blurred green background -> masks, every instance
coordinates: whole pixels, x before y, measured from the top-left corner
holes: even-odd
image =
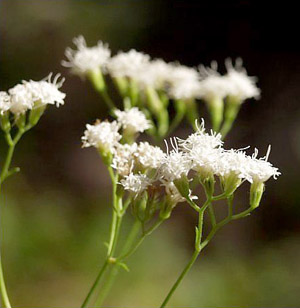
[[[242,57],[250,75],[257,75],[262,93],[262,100],[246,102],[227,141],[227,145],[239,148],[249,145],[258,147],[264,154],[268,144],[272,144],[271,160],[284,174],[276,181],[270,180],[260,208],[250,217],[225,227],[203,253],[172,299],[170,307],[300,307],[300,223],[299,190],[300,130],[300,86],[300,59],[296,36],[298,29],[296,11],[289,3],[268,6],[254,1],[194,1],[173,1],[169,0],[145,1],[109,0],[105,1],[53,0],[0,0],[0,90],[6,90],[24,79],[41,79],[51,71],[60,72],[67,78],[62,91],[67,93],[66,104],[59,109],[49,108],[37,127],[26,135],[18,146],[13,165],[21,167],[22,172],[7,181],[1,194],[1,223],[3,247],[3,260],[8,289],[14,307],[79,307],[96,275],[105,252],[103,242],[107,237],[110,218],[110,182],[105,169],[95,151],[81,148],[80,138],[86,123],[108,116],[106,108],[89,84],[72,75],[60,65],[66,47],[71,45],[72,37],[83,34],[91,46],[100,39],[109,43],[113,52],[135,48],[169,61],[178,60],[184,64],[194,66],[200,63],[207,65],[214,59],[221,63],[227,57]],[[181,204],[175,209],[173,217],[152,235],[129,261],[130,273],[122,272],[105,304],[108,307],[157,307],[192,253],[195,215],[186,205]],[[192,130],[183,124],[175,134],[185,136]],[[238,198],[238,204],[247,202],[248,192],[244,191]],[[1,136],[0,158],[2,162],[5,153],[5,146]],[[204,107],[200,105],[201,115],[206,116]]]

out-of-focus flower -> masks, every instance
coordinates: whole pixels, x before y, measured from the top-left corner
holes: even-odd
[[[92,71],[105,70],[106,65],[110,57],[111,52],[107,44],[105,44],[100,40],[97,45],[93,47],[88,47],[85,40],[83,36],[79,36],[75,38],[74,37],[73,42],[77,47],[77,51],[70,48],[66,48],[65,55],[68,61],[62,61],[62,65],[70,68],[73,73],[82,76]]]
[[[5,112],[9,110],[10,106],[10,97],[7,92],[3,91],[0,91],[0,114],[4,114]]]
[[[235,66],[233,66],[232,61],[229,59],[226,60],[227,73],[224,77],[228,84],[227,95],[233,98],[237,103],[243,103],[246,99],[250,98],[254,98],[258,99],[260,96],[260,89],[256,85],[257,77],[251,77],[247,75],[247,72],[243,65],[242,59],[238,58],[235,63]]]
[[[149,63],[150,59],[150,56],[141,52],[132,49],[127,52],[120,52],[109,60],[107,64],[107,68],[112,77],[120,78],[121,77],[126,77],[134,79],[139,79],[139,75],[142,74],[145,69]]]

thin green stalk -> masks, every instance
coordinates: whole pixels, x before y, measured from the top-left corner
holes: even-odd
[[[4,308],[11,308],[10,302],[9,299],[6,288],[3,272],[1,257],[1,254],[0,256],[0,286],[1,296],[4,306]]]
[[[134,246],[132,246],[130,250],[126,253],[117,258],[118,261],[123,261],[132,255],[143,242],[147,236],[148,236],[159,227],[164,220],[163,219],[159,219],[149,230],[144,233],[140,239],[136,242]]]
[[[196,234],[195,249],[193,253],[191,258],[181,273],[169,292],[163,302],[160,308],[164,308],[167,304],[181,282],[185,276],[189,271],[197,259],[201,251],[201,243],[203,227],[203,218],[205,209],[204,205],[200,210],[199,215],[198,226],[198,230]]]
[[[111,259],[115,250],[119,232],[122,220],[122,216],[118,215],[116,210],[116,206],[118,201],[116,194],[117,177],[114,173],[111,167],[109,167],[108,170],[111,177],[112,182],[113,186],[113,207],[112,220],[110,230],[110,237],[108,245],[108,249],[106,258],[103,264],[100,269],[99,273],[96,278],[81,307],[84,308],[88,307],[89,303],[90,303],[95,292],[100,284],[104,274],[108,266],[112,261]]]
[[[95,303],[95,307],[101,307],[103,302],[107,296],[120,269],[119,263],[115,262],[110,264],[110,271],[98,295]],[[121,253],[124,253],[129,250],[135,239],[137,235],[137,234],[141,227],[141,223],[137,220],[136,220],[132,227],[123,247]]]

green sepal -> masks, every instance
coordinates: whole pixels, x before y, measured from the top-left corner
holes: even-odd
[[[250,208],[253,209],[257,208],[259,206],[264,190],[265,186],[263,182],[255,182],[251,184],[250,191]]]
[[[87,76],[90,81],[96,90],[100,92],[104,91],[106,88],[106,84],[103,75],[101,71],[101,69],[96,69],[94,70],[90,70],[87,74]]]
[[[180,194],[185,198],[189,198],[190,192],[189,181],[186,175],[182,175],[180,179],[178,179],[174,180],[174,183]]]
[[[4,114],[0,114],[0,124],[3,131],[8,133],[11,129],[11,124],[9,118],[9,113],[7,112],[2,113]]]
[[[40,118],[43,114],[46,108],[46,105],[42,105],[36,104],[32,110],[31,110],[29,114],[29,118],[28,119],[31,126],[35,126],[38,122]]]

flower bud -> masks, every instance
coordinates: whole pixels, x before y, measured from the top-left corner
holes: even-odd
[[[237,188],[241,185],[242,180],[234,173],[232,173],[225,177],[222,177],[221,180],[224,193],[229,196],[233,194]]]

